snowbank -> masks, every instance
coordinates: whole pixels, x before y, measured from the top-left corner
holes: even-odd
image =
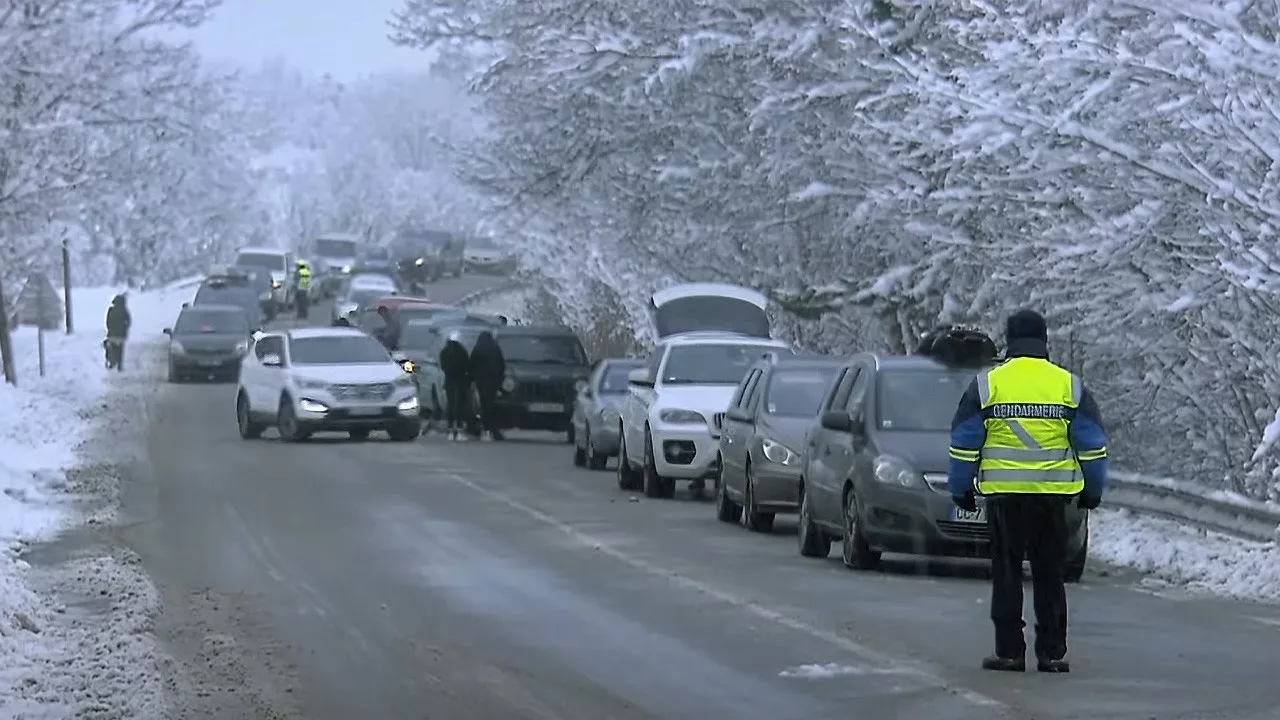
[[[143,641],[126,633],[145,613],[120,611],[115,602],[118,588],[130,584],[118,594],[122,602],[147,603],[150,590],[122,566],[131,562],[126,558],[100,558],[90,566],[79,560],[65,570],[77,576],[68,582],[99,589],[94,594],[111,603],[110,628],[90,627],[32,588],[37,574],[18,554],[25,544],[46,539],[82,520],[65,471],[76,464],[76,448],[88,437],[92,418],[111,382],[101,360],[105,310],[117,289],[89,288],[72,291],[74,336],[58,331],[45,333],[45,375],[39,373],[38,335],[34,328],[20,327],[12,335],[18,387],[0,383],[0,717],[67,717],[92,707],[107,708],[106,697],[114,691],[125,697],[135,693],[134,705],[143,701],[137,667],[129,671],[110,666],[125,648]],[[146,341],[172,320],[191,288],[129,295],[136,339]],[[126,653],[123,663],[137,663],[138,653]]]
[[[1186,524],[1138,515],[1128,511],[1099,510],[1091,516],[1090,558],[1117,565],[1132,568],[1170,582],[1222,596],[1269,602],[1280,602],[1280,550],[1275,543],[1254,543],[1200,530]]]

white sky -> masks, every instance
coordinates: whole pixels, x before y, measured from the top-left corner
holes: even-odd
[[[255,63],[279,57],[297,68],[319,73],[328,73],[341,80],[351,80],[379,70],[421,68],[427,66],[427,54],[393,46],[387,38],[386,22],[390,19],[392,11],[402,6],[401,0],[226,0],[217,15],[193,36],[197,46],[210,59]]]

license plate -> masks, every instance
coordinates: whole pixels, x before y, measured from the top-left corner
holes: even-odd
[[[202,360],[199,364],[203,367],[211,368],[218,367],[222,365],[222,361],[218,360]]]
[[[528,411],[535,413],[559,413],[564,412],[564,405],[555,403],[532,403],[528,405]]]
[[[952,508],[952,520],[959,522],[972,523],[987,523],[985,506],[979,506],[976,511],[970,511],[955,507]]]
[[[348,411],[348,415],[357,416],[375,416],[380,415],[382,411],[381,408],[353,408]]]

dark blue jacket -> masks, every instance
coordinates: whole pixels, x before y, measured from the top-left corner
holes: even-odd
[[[981,451],[986,439],[986,431],[976,378],[962,397],[952,422],[951,447],[961,450]],[[1082,388],[1081,401],[1068,425],[1070,446],[1078,452],[1106,447],[1107,438],[1097,405],[1087,388]],[[953,454],[949,467],[948,483],[951,494],[956,498],[974,490],[974,483],[980,462],[956,459]],[[1101,498],[1107,484],[1108,470],[1108,458],[1080,461],[1085,483],[1084,495],[1093,498]],[[1010,345],[1008,357],[1037,357],[1047,360],[1047,347],[1037,341],[1018,341]]]

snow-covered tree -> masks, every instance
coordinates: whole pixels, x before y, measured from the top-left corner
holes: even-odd
[[[939,321],[970,320],[998,329],[1001,316],[1022,304],[1042,308],[1055,326],[1054,354],[1086,375],[1105,405],[1119,465],[1195,479],[1259,496],[1280,492],[1273,475],[1280,449],[1254,453],[1280,401],[1275,314],[1276,220],[1280,206],[1280,56],[1273,3],[1195,0],[1173,3],[1065,0],[1013,2],[826,0],[799,5],[768,0],[692,0],[508,3],[491,0],[407,0],[395,23],[400,43],[423,48],[480,43],[498,59],[474,80],[493,130],[464,174],[495,203],[507,228],[519,228],[525,264],[540,269],[583,327],[591,314],[587,294],[614,287],[639,328],[642,298],[656,285],[673,280],[713,277],[763,287],[780,303],[780,324],[800,340],[823,349],[905,348],[919,331]]]

